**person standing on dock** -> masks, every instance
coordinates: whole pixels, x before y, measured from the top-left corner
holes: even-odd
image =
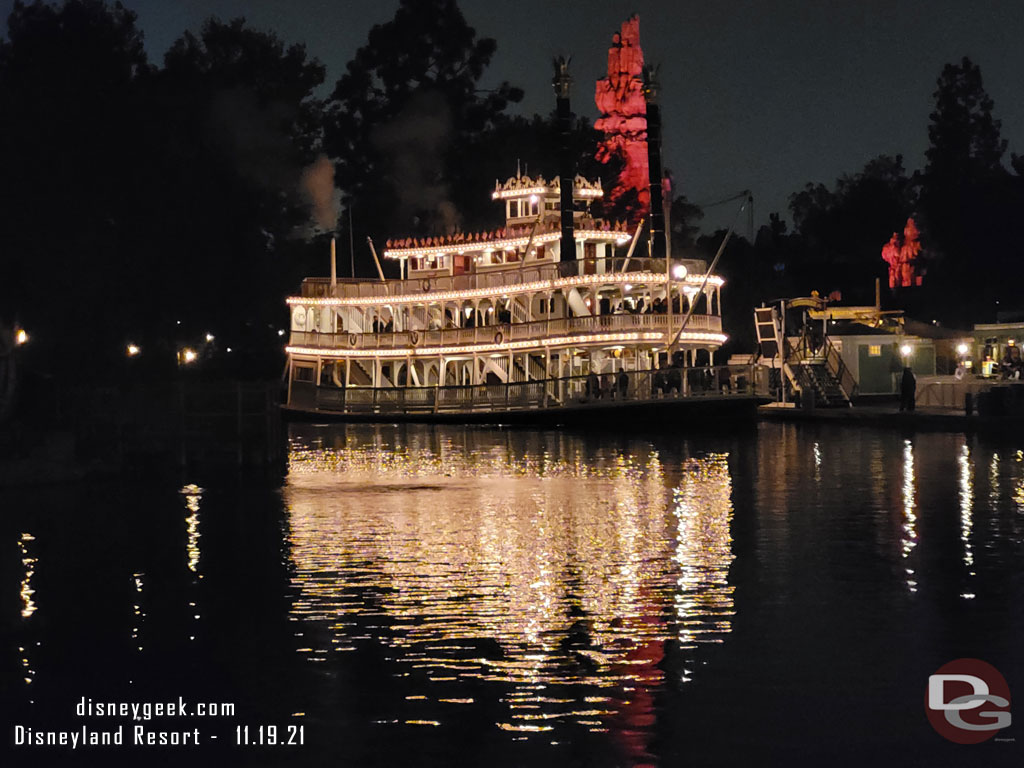
[[[910,367],[904,367],[901,385],[901,391],[900,412],[906,410],[911,412],[915,410],[916,391],[916,379]]]

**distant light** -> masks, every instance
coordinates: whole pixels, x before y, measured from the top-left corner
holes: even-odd
[[[966,355],[968,352],[968,344],[962,343],[957,346],[957,350],[958,354],[962,355]]]
[[[227,353],[231,353],[232,352],[232,348],[231,347],[227,347],[226,351]]]
[[[1015,340],[1013,339],[1008,339],[1007,344],[1012,347],[1013,346],[1015,345]]]
[[[207,343],[211,342],[215,339],[214,335],[208,332],[207,334],[206,332],[205,339]]]
[[[280,328],[277,332],[277,335],[283,337],[285,334],[285,330],[281,329]]]
[[[19,328],[16,332],[15,337],[16,344],[23,345],[28,342],[29,336],[24,329]]]
[[[189,348],[184,348],[179,353],[179,362],[185,364],[189,364],[195,361],[197,357],[197,353],[193,350]]]
[[[537,203],[539,199],[537,195],[533,194],[534,195],[531,195],[529,199],[531,204],[535,204]]]
[[[632,290],[633,286],[632,284],[627,283],[624,287],[624,291],[628,292]]]
[[[179,320],[177,320],[176,323],[176,325],[181,325],[181,321]]]
[[[905,357],[909,357],[912,351],[912,347],[908,344],[904,344],[900,349],[902,355]]]
[[[687,270],[685,266],[686,265],[678,264],[672,267],[672,275],[673,279],[680,280],[685,278],[687,274]]]
[[[138,346],[133,343],[129,343],[126,348],[126,352],[129,357],[133,357],[140,354],[141,350]]]

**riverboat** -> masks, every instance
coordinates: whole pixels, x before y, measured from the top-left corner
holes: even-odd
[[[505,208],[505,226],[495,231],[389,241],[382,257],[398,262],[401,279],[306,278],[299,295],[287,299],[292,321],[288,352],[286,409],[294,413],[353,420],[522,421],[662,420],[674,412],[716,418],[751,415],[756,404],[757,371],[751,366],[716,365],[715,353],[727,339],[721,325],[721,277],[709,273],[703,260],[633,256],[638,237],[622,224],[593,217],[590,205],[604,195],[600,184],[577,176],[572,181],[572,252],[566,252],[559,219],[563,201],[560,180],[517,174],[495,187],[491,198]]]
[[[554,60],[557,123],[561,140],[558,175],[550,179],[519,173],[494,186],[492,201],[504,207],[505,223],[499,230],[387,241],[384,259],[398,262],[400,279],[387,280],[370,242],[380,280],[337,280],[332,246],[331,278],[306,278],[299,296],[288,298],[291,332],[288,347],[286,408],[292,413],[352,420],[408,420],[578,423],[603,427],[613,421],[677,426],[680,413],[694,420],[755,419],[760,385],[759,367],[715,365],[715,353],[728,338],[722,329],[721,290],[724,280],[701,260],[672,258],[665,226],[660,155],[661,131],[657,83],[651,70],[644,76],[650,187],[647,253],[635,253],[642,228],[597,218],[591,210],[604,193],[601,184],[576,175],[568,140],[572,128],[568,59]]]

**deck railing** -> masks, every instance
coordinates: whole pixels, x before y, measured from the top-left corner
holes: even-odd
[[[490,383],[462,386],[394,387],[387,388],[318,386],[305,382],[292,382],[291,406],[330,412],[361,414],[408,414],[500,412],[575,407],[605,407],[616,402],[643,402],[689,398],[768,397],[768,369],[755,365],[724,365],[715,367],[673,368],[650,371],[621,372],[506,383]]]
[[[669,328],[669,316],[665,314],[631,314],[625,313],[562,318],[522,323],[488,324],[470,328],[452,328],[421,331],[402,331],[378,333],[339,333],[291,332],[290,345],[322,349],[348,349],[369,350],[501,343],[505,341],[539,340],[567,335],[646,331],[666,332]],[[695,331],[721,332],[721,317],[714,315],[692,315],[686,330]],[[677,331],[683,317],[677,314],[672,316],[671,331]]]
[[[458,275],[439,275],[381,282],[368,279],[356,280],[348,279],[338,280],[332,290],[329,278],[306,278],[302,285],[302,297],[373,298],[424,294],[424,284],[429,291],[455,291],[506,287],[560,278],[619,272],[640,273],[648,272],[663,275],[666,271],[665,259],[631,258],[627,266],[623,257],[573,259],[551,263],[526,264],[520,268],[514,265],[492,271]],[[707,268],[704,260],[672,259],[672,265],[683,265],[690,275],[703,275]]]

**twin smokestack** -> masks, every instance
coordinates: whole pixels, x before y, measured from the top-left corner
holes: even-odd
[[[569,58],[557,57],[554,61],[555,74],[553,84],[556,94],[556,121],[560,139],[559,154],[561,229],[560,247],[562,260],[569,258],[569,254],[576,255],[573,215],[573,196],[574,168],[571,146],[572,119],[570,105],[570,93],[572,80],[569,74]]]
[[[554,61],[555,74],[553,80],[556,97],[556,119],[560,140],[559,163],[561,221],[561,251],[563,260],[569,254],[576,254],[573,217],[573,184],[575,175],[571,144],[572,124],[570,102],[571,78],[568,70],[570,59],[558,56]],[[667,246],[662,179],[662,162],[661,155],[662,133],[657,72],[655,67],[644,66],[643,91],[647,107],[647,132],[650,202],[649,227],[652,258],[666,258]]]

